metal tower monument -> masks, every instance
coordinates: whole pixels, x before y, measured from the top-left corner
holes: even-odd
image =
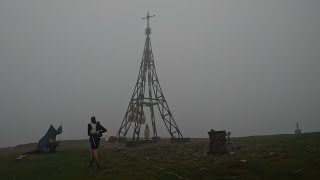
[[[152,127],[153,139],[156,140],[158,138],[155,120],[154,106],[157,106],[160,113],[163,121],[173,141],[175,139],[177,140],[183,137],[173,117],[166,100],[161,89],[155,67],[150,38],[151,30],[149,26],[149,22],[150,18],[156,16],[154,15],[150,16],[148,12],[146,17],[142,18],[147,20],[147,27],[145,31],[146,37],[143,54],[137,81],[130,101],[124,118],[122,122],[119,130],[116,137],[120,139],[125,139],[131,125],[134,124],[133,134],[132,141],[137,141],[139,140],[141,125],[145,123],[144,107],[150,110],[151,119]]]

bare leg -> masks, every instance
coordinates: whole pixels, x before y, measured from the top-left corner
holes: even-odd
[[[90,168],[93,164],[94,160],[93,150],[91,148],[90,153],[90,155],[91,159],[89,164]]]
[[[93,151],[93,155],[95,162],[96,160],[97,166],[98,167],[100,167],[99,161],[98,154],[99,149],[94,149]]]

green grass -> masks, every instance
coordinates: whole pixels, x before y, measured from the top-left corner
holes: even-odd
[[[0,149],[0,178],[3,179],[68,179],[132,179],[178,179],[178,178],[162,170],[147,165],[123,153],[124,151],[129,153],[142,160],[165,169],[188,179],[316,179],[320,174],[320,133],[308,133],[299,135],[287,135],[257,136],[237,138],[232,139],[235,143],[227,146],[233,153],[220,156],[214,156],[206,155],[208,144],[208,140],[194,140],[190,143],[182,144],[169,144],[165,143],[129,148],[122,148],[123,151],[119,151],[116,148],[102,149],[102,153],[101,164],[107,168],[98,171],[88,168],[89,156],[89,152],[86,146],[67,145],[77,143],[69,141],[64,142],[55,154],[30,155],[22,160],[13,160],[25,149],[21,146],[14,148]],[[247,162],[241,162],[238,160],[247,160]]]

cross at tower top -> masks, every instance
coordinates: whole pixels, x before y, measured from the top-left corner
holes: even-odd
[[[147,27],[145,31],[145,32],[148,37],[151,33],[151,28],[149,26],[149,20],[151,17],[155,17],[155,15],[151,15],[150,17],[149,12],[147,12],[147,16],[143,18],[141,18],[142,20],[145,19],[147,20]]]

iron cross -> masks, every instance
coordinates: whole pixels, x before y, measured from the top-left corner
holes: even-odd
[[[147,12],[147,16],[143,18],[140,19],[144,20],[142,19],[147,19],[147,28],[149,28],[149,20],[151,17],[155,17],[155,15],[150,16],[149,13],[150,12]]]

